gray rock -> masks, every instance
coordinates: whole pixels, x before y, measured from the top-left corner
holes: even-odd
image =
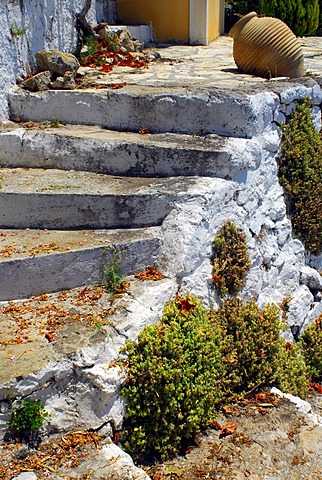
[[[120,46],[124,48],[124,50],[125,48],[127,53],[135,51],[135,48],[134,43],[131,37],[129,32],[126,30],[124,30],[120,33],[119,38]]]
[[[300,283],[304,284],[305,285],[311,290],[322,290],[322,278],[318,271],[308,266],[303,266],[300,271]]]
[[[40,51],[36,54],[36,58],[39,72],[40,71],[50,70],[51,74],[55,74],[55,76],[64,76],[65,73],[69,71],[73,72],[75,74],[80,65],[78,59],[72,54],[59,51],[59,50],[54,49],[52,50],[44,50]]]
[[[44,91],[49,89],[50,84],[51,80],[51,76],[50,71],[47,70],[39,73],[30,78],[24,80],[21,84],[22,87],[30,91],[36,92],[37,91]]]

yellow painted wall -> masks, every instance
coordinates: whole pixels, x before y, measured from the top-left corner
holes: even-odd
[[[117,11],[118,23],[131,24],[147,24],[152,22],[155,37],[158,42],[166,42],[173,41],[185,43],[189,43],[189,0],[117,0]]]
[[[216,38],[222,33],[221,31],[222,1],[220,0],[209,0],[208,7],[208,42],[210,42]]]

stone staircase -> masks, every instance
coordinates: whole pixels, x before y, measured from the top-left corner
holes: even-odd
[[[14,126],[3,126],[0,135],[0,300],[7,300],[99,283],[102,279],[102,273],[115,251],[123,252],[121,266],[123,274],[130,274],[151,264],[158,267],[162,258],[162,267],[167,273],[167,266],[162,253],[165,229],[162,225],[176,206],[188,204],[198,197],[201,202],[218,190],[217,206],[227,194],[232,200],[235,181],[243,183],[247,170],[256,168],[261,156],[256,150],[256,142],[250,147],[251,139],[261,134],[273,120],[275,97],[260,88],[239,90],[176,86],[125,85],[118,89],[112,89],[106,84],[104,89],[60,90],[30,93],[14,86],[9,94],[10,113],[17,122]],[[61,126],[54,126],[53,118],[57,119]],[[274,90],[284,88],[275,83]]]
[[[1,192],[0,199],[0,301],[99,283],[114,251],[123,252],[121,264],[123,274],[130,274],[151,264],[158,266],[163,240],[162,224],[175,206],[205,195],[214,188],[236,177],[250,165],[240,159],[246,139],[260,131],[267,120],[265,110],[258,107],[257,96],[234,94],[230,91],[208,91],[179,88],[170,89],[129,86],[119,90],[50,91],[39,94],[29,94],[14,87],[10,95],[11,116],[26,122],[42,122],[30,129],[30,124],[13,128],[3,128],[0,137]],[[62,125],[53,129],[48,125],[54,115]],[[137,132],[146,127],[149,133],[144,135]],[[237,155],[238,161],[234,170],[234,159]]]

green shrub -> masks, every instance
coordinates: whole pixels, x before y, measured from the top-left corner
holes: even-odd
[[[304,399],[307,393],[310,379],[310,372],[306,362],[301,343],[295,343],[291,344],[287,342],[285,345],[281,345],[279,353],[279,362],[276,374],[276,386],[284,392],[299,396]]]
[[[317,320],[309,325],[304,331],[300,339],[301,344],[303,349],[305,360],[308,367],[313,380],[320,380],[322,376],[322,315],[320,315]]]
[[[227,293],[232,295],[236,295],[240,287],[245,285],[246,276],[250,266],[250,262],[247,250],[246,235],[228,219],[220,230],[218,234],[214,239],[213,244],[213,261],[212,278],[219,295],[223,296]]]
[[[12,408],[11,417],[7,424],[12,431],[15,437],[22,441],[25,441],[29,444],[33,445],[39,441],[39,430],[45,421],[50,415],[40,403],[39,401],[25,399],[20,406]]]
[[[302,103],[298,105],[291,118],[290,122],[284,127],[281,145],[281,152],[279,160],[279,180],[284,189],[287,199],[287,205],[288,213],[291,219],[294,232],[303,242],[308,251],[314,254],[320,253],[322,249],[322,143],[319,133],[315,130],[311,113],[309,99],[305,99]]]
[[[285,22],[297,36],[310,35],[318,28],[319,22],[319,15],[320,11],[319,4],[319,0],[260,0],[260,10],[264,15],[278,18]]]
[[[220,359],[220,335],[209,319],[208,312],[194,296],[187,294],[183,297],[179,296],[165,305],[162,320],[154,325],[146,327],[140,335],[137,342],[128,342],[125,349],[129,358],[129,365],[127,382],[121,394],[128,399],[124,447],[138,460],[144,455],[164,459],[177,453],[184,442],[190,439],[211,421],[215,414],[215,410],[222,396],[220,385],[222,366]]]
[[[280,335],[283,325],[280,319],[280,309],[274,305],[267,305],[264,309],[260,309],[254,301],[243,302],[242,300],[230,298],[225,300],[220,309],[213,313],[213,322],[220,327],[223,340],[222,348],[225,373],[222,378],[223,388],[226,393],[227,399],[233,399],[239,396],[263,387],[276,386],[282,389],[286,388],[293,393],[303,395],[307,381],[307,376],[301,351],[296,347],[286,350],[284,341]],[[299,364],[303,367],[303,371],[297,369]]]

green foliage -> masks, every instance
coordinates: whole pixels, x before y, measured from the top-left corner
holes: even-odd
[[[215,409],[221,398],[222,394],[219,381],[222,373],[222,366],[220,360],[220,335],[209,319],[209,314],[198,299],[189,294],[183,297],[178,296],[173,300],[166,304],[162,320],[155,325],[146,327],[140,335],[137,342],[128,342],[125,350],[129,357],[129,366],[127,382],[121,394],[128,399],[125,448],[138,460],[144,454],[163,459],[177,453],[184,442],[190,439],[212,420],[215,414]]]
[[[52,118],[52,122],[51,120],[50,127],[53,128],[57,128],[61,126],[56,116],[53,115]]]
[[[310,35],[318,28],[319,22],[319,15],[320,11],[319,4],[319,0],[260,0],[260,10],[264,15],[278,18],[285,22],[297,36]]]
[[[220,308],[213,314],[213,321],[221,327],[223,339],[223,351],[225,370],[225,376],[223,380],[226,386],[225,390],[228,395],[232,396],[250,391],[259,386],[268,386],[274,377],[277,366],[277,357],[281,345],[280,340],[281,323],[279,309],[273,305],[268,306],[261,311],[253,300],[243,304],[243,300],[230,298],[225,300]]]
[[[303,350],[306,363],[308,365],[313,380],[320,380],[322,377],[322,315],[320,315],[317,320],[308,326],[303,333],[300,340]]]
[[[310,379],[310,370],[306,362],[305,356],[301,343],[286,344],[281,345],[279,353],[279,365],[277,366],[276,377],[276,385],[284,392],[299,396],[304,399],[307,393]],[[282,339],[280,343],[284,343]]]
[[[121,253],[113,252],[111,256],[108,268],[103,267],[103,279],[101,284],[105,289],[108,293],[113,294],[121,293],[126,290],[124,281],[124,277],[121,274]]]
[[[12,36],[21,36],[25,34],[27,30],[27,28],[25,28],[17,27],[19,26],[15,23],[14,23],[10,25],[10,32]]]
[[[288,213],[291,219],[294,232],[303,242],[308,251],[314,254],[320,254],[322,247],[322,142],[319,134],[314,127],[313,121],[310,111],[310,102],[307,98],[294,111],[290,121],[283,129],[279,167],[279,180],[284,189],[288,202]]]
[[[286,350],[284,341],[280,335],[283,325],[280,319],[280,309],[275,305],[267,305],[264,309],[260,309],[254,301],[243,302],[242,300],[230,298],[225,300],[220,308],[213,315],[213,320],[215,324],[220,326],[222,337],[222,343],[223,363],[225,367],[225,373],[222,379],[223,387],[227,397],[231,399],[260,388],[274,385],[298,395],[303,395],[308,382],[308,377],[304,362],[303,356],[300,349],[290,345]]]
[[[118,35],[115,32],[107,31],[105,35],[106,46],[108,50],[117,53],[120,49],[120,44]]]
[[[39,431],[45,421],[50,415],[40,403],[39,401],[25,399],[21,404],[21,405],[12,409],[10,421],[8,421],[8,425],[16,437],[23,441],[23,440],[30,444],[34,444],[37,440]]]
[[[232,295],[236,295],[240,287],[245,285],[246,276],[250,266],[250,262],[247,250],[246,235],[229,220],[220,229],[218,235],[214,238],[213,245],[213,261],[212,278],[219,295],[223,296],[227,293]]]

